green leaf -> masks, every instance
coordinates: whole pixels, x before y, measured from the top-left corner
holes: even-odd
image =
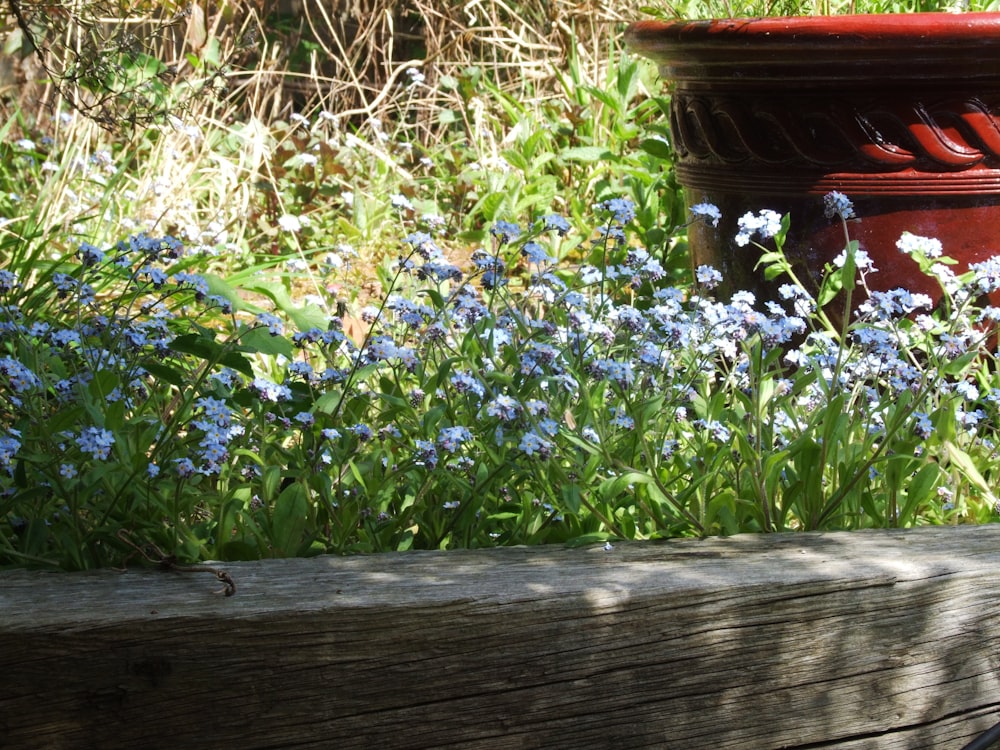
[[[502,512],[488,515],[486,520],[501,521],[512,520],[516,519],[520,517],[520,513],[514,512]]]
[[[367,483],[363,474],[355,461],[350,461],[348,465],[352,475],[357,482],[362,491],[367,492]]]
[[[222,297],[228,301],[232,306],[234,310],[241,310],[248,309],[247,305],[233,287],[220,277],[216,275],[208,273],[202,273],[202,275],[208,285],[210,294]]]
[[[731,489],[725,489],[715,494],[707,504],[703,521],[707,529],[711,529],[715,526],[722,526],[724,525],[720,517],[728,519],[732,519],[736,508],[736,497],[735,492]]]
[[[283,287],[274,285],[257,285],[253,286],[247,285],[248,290],[262,294],[270,298],[279,309],[283,313],[294,323],[298,330],[304,331],[314,327],[325,329],[328,321],[322,310],[313,306],[298,307],[290,296],[288,291]]]
[[[574,515],[579,515],[582,504],[582,496],[579,485],[574,484],[563,485],[560,490],[563,505],[566,511]]]
[[[844,274],[825,273],[822,286],[817,296],[817,303],[818,307],[823,308],[832,301],[843,288],[843,284]]]
[[[254,375],[252,364],[242,355],[235,351],[230,351],[219,359],[219,364],[251,377]]]
[[[938,479],[941,474],[941,467],[936,463],[932,463],[923,466],[911,480],[907,489],[905,501],[901,510],[899,522],[904,525],[910,520],[920,503],[928,502],[934,497],[933,493]]]
[[[604,147],[594,146],[588,147],[576,147],[563,150],[560,154],[561,159],[572,161],[578,161],[587,163],[591,163],[601,161],[609,161],[617,159],[611,151]]]
[[[149,361],[143,363],[143,368],[158,380],[176,386],[180,387],[185,385],[189,382],[186,374],[175,368],[161,363]]]
[[[843,288],[849,288],[854,286],[856,282],[856,255],[859,244],[857,240],[851,240],[845,250],[845,257],[844,264],[841,270],[841,284]]]
[[[608,107],[615,113],[622,114],[624,111],[622,100],[615,98],[611,93],[595,87],[587,86],[586,91],[592,96]]]
[[[275,556],[290,556],[296,554],[302,542],[308,518],[308,503],[305,486],[298,482],[294,482],[282,491],[275,503],[271,521],[272,527],[272,540]]]
[[[282,479],[282,468],[279,466],[272,465],[264,467],[263,475],[263,494],[266,501],[269,501],[277,496],[279,487]]]
[[[191,333],[176,337],[170,344],[170,349],[176,352],[184,354],[192,354],[206,360],[213,360],[220,354],[221,345],[210,336],[199,333]]]
[[[822,446],[809,436],[803,436],[791,444],[788,451],[790,461],[798,478],[793,488],[799,499],[799,515],[807,530],[813,530],[813,524],[818,518],[824,505],[823,485],[822,481],[824,469],[821,459],[823,452]]]
[[[946,360],[939,365],[941,373],[955,377],[962,375],[969,365],[975,361],[979,356],[978,351],[971,351],[958,357]]]
[[[214,68],[219,68],[221,63],[221,53],[219,40],[215,36],[210,36],[202,52],[202,59],[205,64]]]
[[[240,337],[240,343],[243,348],[252,352],[275,356],[282,355],[290,359],[294,358],[295,353],[292,343],[283,336],[272,336],[264,326],[245,330]]]
[[[250,561],[259,560],[261,556],[260,550],[257,545],[242,540],[228,541],[222,547],[221,559],[225,561]]]
[[[529,171],[529,163],[519,151],[508,149],[501,153],[502,158],[506,161],[513,167],[526,173]]]
[[[661,139],[655,138],[648,138],[641,141],[639,145],[643,151],[658,159],[670,161],[674,158],[670,144]]]
[[[612,534],[605,532],[592,532],[569,539],[565,543],[566,548],[575,548],[602,543],[615,538]]]
[[[314,403],[314,409],[316,413],[332,414],[337,407],[341,402],[343,398],[342,392],[337,391],[327,391],[317,398]]]
[[[414,532],[410,529],[406,529],[395,546],[396,551],[408,551],[413,548],[414,536]]]
[[[492,221],[496,218],[507,199],[507,194],[499,192],[493,192],[483,197],[473,209],[473,213],[481,213],[485,220]]]
[[[1000,502],[978,469],[970,456],[951,441],[946,441],[943,446],[946,450],[949,461],[954,464],[970,483],[974,485],[977,489],[992,506],[996,507]]]

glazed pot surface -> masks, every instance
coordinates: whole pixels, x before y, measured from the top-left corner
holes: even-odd
[[[657,62],[671,89],[671,126],[678,179],[685,188],[689,205],[711,201],[724,213],[718,228],[695,224],[689,236],[694,264],[713,264],[726,276],[731,290],[748,289],[770,297],[773,290],[763,279],[752,248],[736,246],[737,219],[745,213],[768,209],[792,216],[785,251],[815,285],[824,266],[844,249],[843,227],[823,214],[822,196],[836,189],[853,200],[860,222],[850,224],[851,235],[874,259],[879,272],[868,279],[874,289],[901,287],[941,296],[935,284],[918,273],[915,262],[897,252],[895,244],[903,230],[938,238],[946,254],[959,260],[958,271],[1000,252],[996,229],[1000,224],[1000,13],[804,17],[635,24],[625,35],[631,48]]]

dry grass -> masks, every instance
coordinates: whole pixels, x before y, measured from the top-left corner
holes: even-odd
[[[125,61],[149,57],[159,62],[155,82],[188,82],[187,98],[170,106],[175,115],[191,107],[194,97],[220,97],[236,106],[234,116],[270,122],[298,111],[323,108],[353,122],[402,120],[395,101],[408,68],[419,68],[427,81],[422,122],[409,122],[424,143],[438,135],[436,108],[450,106],[452,96],[439,82],[477,65],[503,90],[522,99],[555,94],[555,74],[573,60],[592,83],[600,84],[624,23],[639,17],[640,1],[572,0],[471,0],[465,3],[424,0],[338,0],[271,0],[225,4],[206,12],[197,4],[187,6],[168,0],[133,3],[128,19],[117,19],[117,5],[101,0],[69,4],[35,0],[7,0],[7,49],[21,48],[9,71],[0,77],[9,94],[19,91],[18,104],[39,122],[61,107],[74,106],[110,128],[143,127],[162,113],[162,102],[145,84],[121,87],[115,96],[100,95],[87,85],[90,73],[99,76]],[[217,64],[195,69],[188,57],[214,60]],[[29,53],[33,41],[41,52],[42,68]]]
[[[51,135],[64,145],[70,140],[83,162],[111,144],[143,168],[128,168],[111,191],[96,183],[88,195],[87,208],[105,201],[115,208],[102,219],[109,238],[123,227],[178,233],[188,243],[226,247],[225,253],[285,255],[302,251],[273,229],[280,215],[294,212],[282,191],[261,188],[279,183],[289,154],[302,147],[303,133],[294,127],[293,115],[306,112],[312,119],[311,137],[319,137],[351,174],[339,186],[360,201],[387,204],[388,192],[416,185],[413,159],[396,148],[401,143],[433,152],[451,139],[463,140],[483,165],[498,164],[500,151],[519,136],[517,122],[480,90],[471,93],[461,84],[472,67],[497,91],[528,111],[566,96],[566,72],[572,67],[576,86],[604,86],[626,22],[639,18],[641,0],[550,0],[439,2],[428,0],[242,0],[219,6],[182,8],[168,0],[138,2],[127,20],[116,19],[108,0],[53,3],[37,0],[7,0],[35,35],[42,56],[23,54],[1,82],[6,117],[23,117],[26,133]],[[140,59],[154,58],[171,83],[172,101],[159,100],[145,83],[112,97],[93,93],[80,73],[81,67]],[[46,191],[51,203],[42,221],[47,234],[68,229],[82,206],[70,197],[80,192],[68,161]],[[325,240],[355,242],[364,257],[356,261],[364,290],[398,228],[375,220],[352,236],[327,236]],[[20,38],[25,53],[28,39],[18,20],[8,15],[8,49]],[[75,108],[92,119],[77,117],[70,126],[60,126],[56,114]],[[425,77],[422,86],[408,86],[412,69]],[[316,209],[328,215],[344,209],[335,202]],[[92,226],[80,229],[94,242],[103,235]],[[333,115],[320,132],[317,112]],[[307,291],[317,291],[315,280],[306,279]],[[336,186],[337,174],[324,178]]]

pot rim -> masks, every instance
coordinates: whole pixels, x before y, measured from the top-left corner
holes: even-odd
[[[870,14],[853,14],[817,16],[746,17],[671,21],[645,20],[631,24],[626,33],[627,38],[639,40],[647,38],[672,39],[743,39],[755,37],[770,38],[791,36],[798,42],[815,39],[828,39],[848,36],[872,41],[932,37],[936,40],[968,41],[978,39],[985,33],[1000,34],[1000,12],[973,12],[967,13],[923,12],[918,13]]]
[[[833,79],[869,82],[874,78],[917,81],[963,78],[987,78],[1000,82],[1000,12],[930,13],[744,18],[674,21],[638,21],[625,31],[625,43],[633,51],[658,63],[663,76],[673,81],[810,80],[819,84]]]

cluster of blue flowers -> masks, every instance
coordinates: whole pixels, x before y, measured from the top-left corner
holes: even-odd
[[[956,361],[989,343],[983,328],[1000,320],[1000,312],[973,302],[1000,289],[1000,260],[990,259],[958,276],[943,262],[940,243],[908,234],[900,239],[899,250],[925,262],[957,307],[950,322],[933,317],[930,298],[903,290],[867,291],[847,338],[817,324],[815,296],[796,282],[781,285],[777,299],[760,302],[746,291],[721,301],[713,296],[722,276],[708,265],[697,268],[693,286],[669,287],[661,260],[627,240],[635,206],[613,198],[596,207],[604,223],[589,246],[601,262],[580,262],[571,273],[559,268],[560,241],[571,229],[565,218],[550,214],[528,227],[500,221],[491,230],[491,247],[473,252],[466,269],[450,263],[431,232],[406,235],[397,271],[413,294],[394,289],[362,317],[370,326],[362,343],[348,338],[338,317],[324,327],[286,332],[287,320],[275,312],[241,313],[204,278],[173,264],[185,253],[177,240],[139,235],[106,250],[83,244],[75,262],[25,288],[15,273],[0,270],[0,382],[7,396],[0,414],[0,494],[17,499],[35,482],[61,498],[80,492],[109,497],[190,486],[201,504],[208,496],[243,505],[228,521],[237,530],[252,514],[301,496],[322,509],[329,532],[400,525],[398,531],[436,527],[419,505],[450,514],[475,504],[492,538],[504,539],[503,521],[546,507],[549,529],[605,485],[619,493],[601,516],[607,525],[637,489],[616,480],[619,468],[655,476],[658,487],[697,480],[698,462],[751,445],[762,454],[780,454],[816,428],[812,416],[835,396],[862,417],[873,446],[898,434],[928,442],[947,407],[964,439],[992,452],[1000,391],[976,382],[966,369],[934,370],[916,356]],[[782,231],[781,216],[766,210],[739,218],[738,245],[765,240]],[[662,524],[694,523],[661,487]],[[853,217],[848,199],[834,195],[825,202],[830,216]],[[693,218],[717,226],[721,217],[713,205],[694,206]],[[53,302],[43,311],[21,308],[22,299],[39,299],[48,284]],[[288,340],[256,352],[253,341]],[[898,406],[922,398],[898,422]],[[856,254],[853,268],[877,274]]]
[[[76,252],[79,267],[33,277],[25,285],[12,270],[0,273],[0,331],[6,354],[0,357],[0,371],[11,409],[3,413],[4,444],[7,448],[0,457],[0,469],[7,478],[4,493],[10,497],[23,488],[14,483],[15,469],[42,464],[42,471],[33,480],[48,485],[43,461],[58,462],[59,493],[71,493],[73,480],[92,470],[91,465],[133,459],[131,440],[123,444],[116,433],[161,420],[164,406],[153,394],[173,386],[156,380],[165,362],[177,364],[185,358],[173,345],[179,333],[190,333],[192,320],[176,314],[190,299],[201,304],[202,314],[233,313],[229,299],[211,294],[207,279],[183,269],[172,273],[169,267],[183,256],[183,246],[175,238],[137,234],[105,251],[84,242]],[[178,478],[219,473],[229,455],[226,446],[241,430],[217,400],[203,398],[195,402],[206,414],[187,425],[178,425],[179,433],[201,434],[197,451],[171,460]],[[154,479],[161,473],[156,458],[164,444],[176,443],[182,434],[168,440],[157,431],[148,431],[146,479]],[[47,285],[58,305],[48,308],[22,307],[22,300],[46,299]],[[178,404],[195,397],[181,392]],[[279,326],[281,321],[262,321],[260,325]],[[72,419],[71,429],[54,428]]]

